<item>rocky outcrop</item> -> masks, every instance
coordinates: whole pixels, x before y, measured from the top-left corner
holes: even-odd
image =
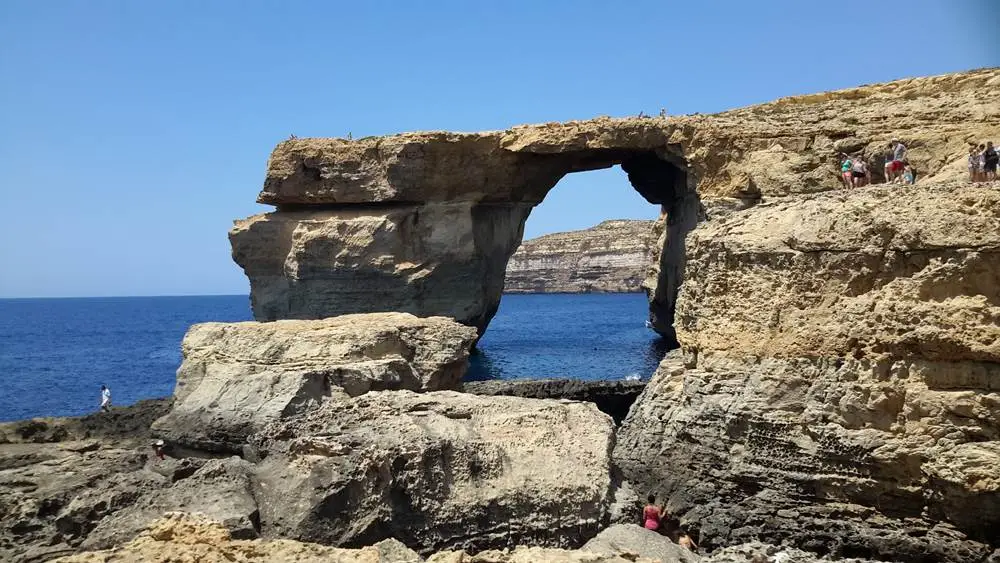
[[[424,563],[425,559],[396,540],[385,540],[374,545],[355,549],[336,548],[291,540],[242,540],[233,538],[225,527],[201,514],[171,512],[153,524],[136,539],[113,550],[85,552],[58,559],[58,563],[132,563],[136,561],[188,561],[202,563],[230,563],[234,561],[251,563]],[[685,551],[663,537],[634,526],[616,527],[607,530],[581,551],[520,546],[512,550],[482,552],[474,555],[459,551],[446,551],[435,553],[426,559],[426,563],[688,563],[699,560],[708,563],[743,563],[749,561],[777,561],[791,563],[817,563],[820,559],[799,550],[763,544],[757,542],[728,548],[703,558]],[[845,558],[844,563],[858,561]]]
[[[136,561],[189,561],[201,563],[230,563],[234,561],[268,563],[422,563],[424,559],[395,540],[386,540],[375,545],[356,549],[343,549],[289,540],[276,540],[270,541],[233,539],[225,527],[202,515],[174,512],[154,524],[141,536],[115,550],[91,552],[60,558],[57,563],[132,563]],[[476,555],[468,555],[463,552],[443,552],[432,555],[427,561],[431,563],[674,563],[674,560],[658,560],[555,549],[520,547],[511,551],[490,551]]]
[[[202,563],[230,563],[235,561],[269,563],[420,563],[421,559],[413,552],[396,542],[388,541],[379,545],[357,549],[343,549],[285,540],[265,541],[241,539],[233,536],[227,528],[209,517],[199,513],[170,512],[154,523],[137,538],[113,550],[82,553],[57,559],[59,563],[130,563],[138,561],[188,561]]]
[[[577,547],[606,525],[615,493],[610,460],[614,429],[611,419],[587,403],[502,397],[485,397],[453,392],[414,393],[406,391],[373,392],[345,401],[328,401],[316,410],[285,422],[275,423],[253,438],[254,447],[264,459],[257,472],[261,527],[266,537],[285,537],[340,546],[363,546],[392,536],[423,553],[448,548],[478,550],[524,544],[557,547]]]
[[[510,259],[507,266],[504,291],[508,293],[579,293],[602,292],[639,292],[649,263],[654,221],[630,220],[608,220],[586,230],[550,234],[524,241]]]
[[[76,440],[136,438],[148,436],[151,423],[168,412],[172,404],[172,399],[152,399],[140,401],[129,407],[112,407],[109,412],[102,412],[76,417],[45,417],[12,422],[0,423],[0,444],[17,443],[50,443]]]
[[[174,511],[198,512],[222,524],[232,537],[240,539],[250,539],[258,536],[259,526],[258,506],[252,492],[254,466],[246,461],[234,457],[208,461],[189,476],[184,476],[168,486],[154,489],[137,498],[135,502],[102,519],[81,545],[85,549],[100,549],[122,544],[131,540],[149,525],[167,513]]]
[[[1000,137],[1000,113],[993,94],[1000,83],[1000,70],[986,70],[913,79],[820,94],[795,97],[714,115],[593,120],[525,126],[487,133],[414,133],[359,139],[292,139],[276,146],[258,202],[275,205],[278,211],[238,222],[231,233],[234,258],[249,276],[256,319],[319,318],[345,313],[398,310],[422,316],[445,315],[483,331],[498,306],[508,259],[519,244],[527,215],[564,174],[621,165],[638,193],[665,213],[651,277],[644,284],[651,298],[651,320],[656,330],[672,338],[675,296],[684,277],[684,236],[706,215],[699,199],[713,199],[712,209],[726,209],[774,196],[838,189],[839,152],[861,152],[868,158],[878,181],[889,140],[897,136],[909,146],[909,158],[923,179],[942,181],[962,175],[967,141]]]
[[[541,380],[495,380],[471,382],[464,383],[464,391],[471,394],[493,396],[499,395],[543,399],[562,399],[595,403],[598,409],[612,417],[616,424],[624,419],[633,403],[645,387],[646,382],[639,380],[611,380],[589,381],[566,379],[545,379]]]
[[[700,557],[655,531],[651,531],[635,524],[618,524],[605,529],[583,546],[581,550],[605,555],[622,557],[628,559],[639,557],[667,562],[694,563],[701,560]]]
[[[669,355],[633,407],[619,434],[615,459],[639,491],[652,491],[669,500],[668,508],[700,531],[703,545],[720,546],[758,539],[834,554],[917,561],[982,561],[1000,547],[996,530],[1000,520],[1000,364],[1000,191],[989,185],[944,184],[910,188],[892,187],[779,199],[705,222],[687,237],[687,276],[677,304],[677,335],[685,353]]]
[[[189,329],[182,344],[184,360],[178,372],[173,409],[153,424],[154,433],[172,443],[201,450],[239,453],[247,437],[269,423],[313,409],[330,394],[356,396],[371,390],[397,389],[428,390],[459,388],[467,366],[468,350],[476,338],[475,331],[444,317],[418,318],[401,312],[364,315],[348,315],[324,320],[195,324]]]
[[[136,443],[116,441],[106,445],[94,440],[39,444],[33,443],[0,445],[0,561],[44,561],[60,554],[72,553],[103,518],[132,504],[142,494],[162,487],[167,481],[166,477],[146,469],[147,456],[133,447]]]

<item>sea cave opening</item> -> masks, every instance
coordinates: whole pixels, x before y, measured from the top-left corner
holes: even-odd
[[[499,309],[479,343],[466,379],[470,381],[504,379],[644,380],[651,376],[664,354],[678,346],[673,326],[674,306],[684,271],[684,237],[697,223],[700,205],[684,159],[669,153],[632,150],[593,150],[557,155],[566,173],[531,212],[523,229],[521,246],[508,261],[505,288]]]

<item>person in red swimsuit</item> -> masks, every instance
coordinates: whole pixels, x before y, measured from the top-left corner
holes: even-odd
[[[644,528],[654,531],[659,531],[661,527],[661,523],[664,517],[664,513],[663,508],[655,505],[655,495],[651,494],[647,497],[648,504],[643,508],[643,524]]]

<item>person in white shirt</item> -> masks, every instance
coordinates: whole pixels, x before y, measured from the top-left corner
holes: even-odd
[[[110,389],[103,385],[101,387],[101,403],[100,407],[101,411],[105,412],[109,412],[111,404],[111,394]]]

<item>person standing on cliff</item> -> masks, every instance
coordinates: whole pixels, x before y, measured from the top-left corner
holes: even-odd
[[[1000,155],[995,148],[992,141],[987,142],[983,153],[984,163],[984,167],[983,172],[985,181],[992,181],[997,179],[997,172],[998,164],[1000,164]]]
[[[867,181],[869,174],[866,162],[862,156],[856,156],[853,160],[851,171],[852,183],[855,188],[867,185]]]
[[[841,165],[841,174],[843,183],[846,189],[851,189],[853,185],[852,180],[852,170],[853,162],[850,156],[842,153],[843,159]]]
[[[111,393],[109,388],[102,384],[101,389],[101,399],[100,410],[103,412],[109,412],[111,404]]]

